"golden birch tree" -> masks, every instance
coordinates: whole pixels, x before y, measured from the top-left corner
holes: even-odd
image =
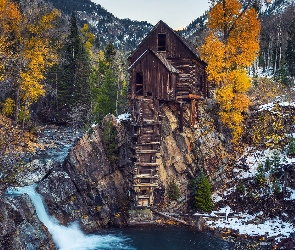
[[[207,69],[208,79],[216,84],[216,98],[220,106],[219,112],[222,123],[232,130],[233,142],[237,142],[243,132],[243,125],[244,117],[243,113],[249,109],[250,101],[246,94],[251,86],[251,81],[247,74],[246,68],[252,65],[258,54],[259,50],[259,41],[260,23],[257,17],[257,13],[255,9],[248,6],[244,8],[238,0],[219,0],[212,8],[208,14],[208,27],[209,31],[201,50],[201,58],[208,63]]]
[[[57,54],[53,44],[49,35],[49,31],[54,28],[53,23],[59,14],[58,10],[53,10],[42,15],[36,23],[28,23],[28,24],[25,30],[27,34],[20,37],[20,43],[22,50],[20,52],[22,56],[23,65],[20,69],[20,83],[19,87],[20,91],[22,120],[25,121],[29,114],[29,109],[32,104],[37,101],[40,97],[45,95],[45,90],[42,82],[45,78],[44,74],[45,74],[47,68],[53,65],[57,58]]]
[[[10,95],[4,103],[5,111],[11,113],[11,108],[14,107],[14,116],[17,123],[19,119],[24,122],[29,116],[29,109],[32,104],[38,100],[41,96],[45,95],[45,91],[43,83],[45,71],[48,67],[52,66],[57,58],[56,46],[51,36],[51,32],[54,28],[54,23],[60,13],[55,9],[50,9],[43,6],[39,6],[37,2],[31,0],[30,5],[23,6],[21,11],[19,6],[8,0],[0,0],[0,28],[1,32],[0,39],[0,71],[2,68],[2,80],[8,78],[14,85],[12,89],[14,93],[13,96],[14,101],[13,103]]]
[[[5,63],[6,59],[12,56],[12,48],[15,42],[13,38],[14,36],[18,36],[21,17],[21,15],[15,3],[10,2],[6,0],[0,0],[0,80],[4,80]]]

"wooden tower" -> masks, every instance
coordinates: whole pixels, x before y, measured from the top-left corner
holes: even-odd
[[[161,141],[160,128],[161,123],[159,119],[159,105],[163,105],[170,102],[176,104],[179,108],[179,128],[182,132],[183,124],[183,104],[190,104],[190,122],[192,126],[195,125],[197,100],[208,96],[209,91],[205,71],[206,64],[200,59],[196,50],[191,44],[181,37],[166,24],[161,20],[152,30],[132,54],[128,58],[130,64],[129,71],[130,75],[129,98],[131,104],[132,122],[134,128],[135,140],[134,144],[136,156],[136,160],[134,168],[134,188],[136,195],[136,206],[150,206],[154,205],[154,189],[158,187],[158,164],[156,161]]]

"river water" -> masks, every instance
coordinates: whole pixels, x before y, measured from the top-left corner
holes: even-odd
[[[206,234],[194,231],[186,227],[136,227],[117,230],[107,230],[101,233],[87,235],[82,232],[77,223],[73,223],[67,226],[60,225],[56,219],[48,214],[41,195],[35,191],[35,185],[24,187],[19,187],[9,188],[6,192],[7,195],[21,195],[25,193],[29,195],[36,209],[37,214],[39,218],[49,230],[56,245],[59,250],[103,250],[107,249],[112,250],[118,250],[122,249],[131,250],[197,250],[216,249],[221,250],[232,249],[231,244]]]
[[[187,227],[172,227],[141,227],[126,228],[119,231],[121,235],[128,238],[128,244],[135,249],[142,250],[208,250],[226,250],[233,249],[232,244],[224,241],[220,239],[204,233],[198,232]],[[117,231],[110,231],[108,233],[114,233]]]

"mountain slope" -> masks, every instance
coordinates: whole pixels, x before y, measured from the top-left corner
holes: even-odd
[[[116,17],[112,14],[106,10],[100,5],[92,2],[89,0],[44,0],[50,3],[56,8],[62,11],[64,14],[69,15],[74,11],[77,15],[77,19],[79,20],[80,24],[84,23],[88,23],[92,32],[97,36],[101,45],[104,46],[109,43],[112,42],[117,49],[128,51],[132,51],[153,27],[150,23],[141,21],[135,21],[128,19],[120,19]]]

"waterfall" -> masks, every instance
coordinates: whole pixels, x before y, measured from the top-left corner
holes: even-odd
[[[42,197],[39,193],[36,192],[35,187],[37,185],[30,185],[32,186],[20,187],[13,187],[6,190],[6,195],[17,195],[28,194],[32,201],[35,207],[38,217],[44,224],[48,229],[56,245],[59,250],[89,250],[118,249],[122,249],[135,250],[126,244],[128,239],[126,237],[109,234],[103,235],[85,235],[79,227],[78,223],[74,222],[67,226],[60,225],[58,221],[53,217],[48,214],[44,205]]]

